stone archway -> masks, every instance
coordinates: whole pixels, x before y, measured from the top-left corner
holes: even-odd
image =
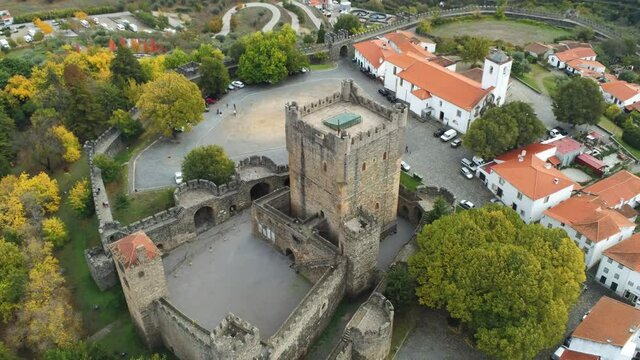
[[[208,228],[214,224],[214,213],[213,209],[209,206],[203,206],[195,212],[194,217],[194,222],[196,230],[202,230]]]
[[[404,218],[408,220],[409,220],[409,210],[407,206],[406,205],[402,205],[399,210],[398,213],[399,216]]]
[[[287,177],[284,182],[284,185],[282,186],[289,187],[290,185],[290,179],[291,178]]]
[[[423,214],[422,210],[418,207],[416,206],[413,210],[413,216],[414,220],[416,223],[420,223]]]
[[[270,193],[271,192],[271,188],[270,184],[262,182],[257,184],[256,184],[251,188],[250,192],[250,196],[252,201],[260,198]]]
[[[287,248],[285,251],[285,256],[293,263],[295,263],[295,256],[293,252],[290,248]]]
[[[340,49],[339,54],[341,58],[344,58],[348,56],[348,45],[342,45]]]

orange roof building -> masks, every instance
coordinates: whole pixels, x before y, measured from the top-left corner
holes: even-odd
[[[601,285],[609,288],[617,294],[636,304],[640,302],[640,234],[635,234],[607,249],[604,253],[596,274],[596,278]]]
[[[584,60],[595,61],[597,56],[594,50],[590,47],[575,47],[577,48],[572,48],[562,51],[557,52],[553,54],[548,57],[547,62],[551,65],[560,69],[566,68],[568,63],[574,60]]]
[[[144,262],[149,261],[160,255],[159,250],[150,238],[143,232],[138,232],[127,236],[111,244],[110,246],[112,254],[119,264],[120,263],[125,268],[129,268],[134,267]]]
[[[625,81],[618,80],[601,84],[601,89],[607,102],[615,104],[621,107],[626,107],[635,103],[640,102],[640,85],[628,83]]]
[[[533,42],[525,46],[524,49],[527,52],[531,55],[536,57],[544,55],[553,50],[552,46],[537,42]]]
[[[622,170],[583,189],[583,192],[591,194],[598,195],[601,201],[608,207],[616,209],[621,208],[623,205],[628,204],[635,209],[640,198],[640,178],[626,170]]]
[[[627,358],[622,355],[624,345],[630,344],[637,335],[640,324],[640,310],[606,296],[603,296],[592,308],[587,316],[576,328],[573,333],[569,348],[572,350],[591,353],[598,352],[597,354],[607,359]],[[632,356],[635,352],[635,346],[628,346],[627,351],[632,347]]]
[[[605,256],[628,268],[633,271],[640,273],[640,234],[636,234],[608,249],[604,253]]]

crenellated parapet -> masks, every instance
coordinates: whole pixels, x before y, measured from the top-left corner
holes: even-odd
[[[252,359],[261,353],[261,348],[260,337],[258,328],[230,312],[212,332],[212,346],[214,353],[218,355],[220,359]]]

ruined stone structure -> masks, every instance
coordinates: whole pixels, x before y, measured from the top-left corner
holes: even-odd
[[[344,295],[354,296],[369,290],[381,279],[376,266],[382,233],[394,231],[398,199],[400,157],[404,144],[407,110],[403,107],[387,108],[362,95],[351,80],[346,80],[337,93],[307,105],[287,104],[287,146],[290,157],[291,170],[263,157],[254,157],[238,163],[236,180],[221,186],[205,181],[189,181],[174,191],[175,207],[125,227],[113,221],[101,223],[101,236],[105,245],[104,251],[92,250],[86,258],[95,266],[92,273],[97,280],[106,276],[98,269],[112,259],[136,328],[149,347],[164,346],[182,359],[299,359],[328,324]],[[292,268],[314,285],[271,337],[261,339],[259,328],[231,313],[212,330],[204,328],[170,302],[162,256],[212,226],[222,223],[241,210],[251,207],[253,233],[293,260]],[[344,359],[382,359],[389,353],[394,307],[377,292],[359,310],[349,326],[352,335]]]

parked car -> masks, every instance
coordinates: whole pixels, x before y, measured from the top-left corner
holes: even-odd
[[[393,102],[391,103],[395,103],[397,100],[396,96],[390,93],[386,96],[386,97],[388,101]]]
[[[244,83],[238,80],[236,80],[231,83],[234,87],[239,88],[243,88],[245,86]]]
[[[460,172],[462,175],[468,179],[473,179],[474,176],[472,172],[466,167],[461,167]]]
[[[563,128],[559,126],[558,126],[548,131],[548,133],[549,137],[553,138],[559,136],[567,136],[568,134],[568,132]]]
[[[234,90],[236,89],[234,85],[231,83],[230,83],[227,88],[229,90]]]
[[[182,172],[175,172],[174,176],[175,182],[178,185],[182,183],[183,181],[183,176]]]
[[[215,104],[217,101],[218,100],[212,97],[207,97],[206,96],[205,101],[207,105]]]
[[[447,142],[457,136],[457,131],[452,129],[450,129],[440,136],[441,141],[443,142]]]
[[[504,205],[503,201],[501,199],[495,197],[491,199],[490,198],[490,203],[497,204],[499,204]]]
[[[80,20],[80,24],[85,28],[89,28],[90,26],[89,22],[88,21],[83,19],[84,20]]]
[[[31,35],[25,35],[24,38],[23,38],[26,43],[29,43],[33,41],[33,39]]]
[[[475,208],[475,206],[471,201],[465,200],[464,199],[460,201],[459,206],[466,210],[470,209]]]
[[[126,28],[124,24],[119,23],[117,24],[116,25],[116,29],[119,31],[124,31]]]
[[[461,161],[461,165],[466,167],[470,169],[472,171],[476,171],[477,169],[477,165],[475,165],[475,163],[470,160],[466,158],[463,158]]]
[[[303,73],[306,73],[310,71],[310,69],[306,67],[302,67],[300,71]]]
[[[473,156],[472,159],[473,163],[477,166],[481,166],[485,164],[485,162],[483,158],[477,156]]]
[[[446,128],[440,128],[436,130],[433,134],[434,137],[439,137],[443,135],[446,131]]]
[[[97,17],[93,17],[92,20],[95,24],[99,24],[99,19]]]
[[[403,161],[401,161],[401,170],[407,172],[411,169],[411,166],[410,165]]]
[[[385,88],[380,88],[379,90],[378,88],[378,93],[383,96],[386,97],[389,93],[389,91]]]
[[[462,139],[460,138],[455,138],[450,144],[450,145],[452,148],[456,148],[460,146],[462,142]]]

